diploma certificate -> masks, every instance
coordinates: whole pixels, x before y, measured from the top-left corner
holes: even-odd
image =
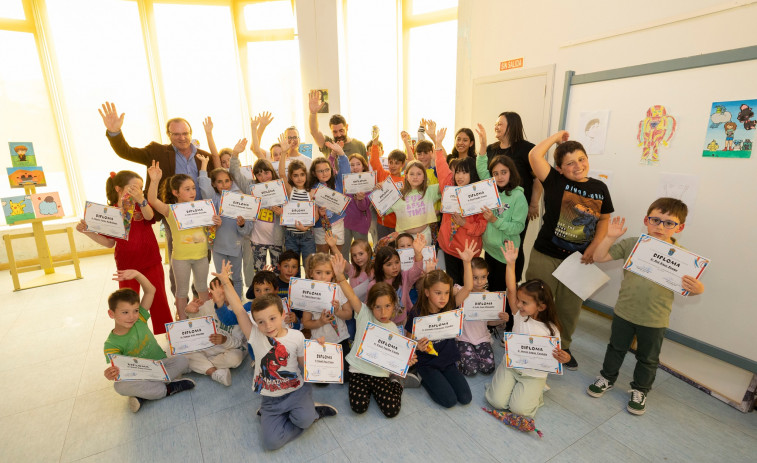
[[[333,313],[333,301],[336,296],[337,284],[292,277],[290,281],[288,292],[289,307],[293,310],[302,310],[317,313],[321,313],[325,310]]]
[[[251,194],[261,199],[261,208],[267,208],[283,205],[288,202],[288,198],[284,184],[282,179],[272,181],[253,184]]]
[[[463,309],[456,309],[456,310],[444,312],[423,317],[418,317],[414,318],[412,331],[414,339],[418,339],[427,338],[431,341],[454,338],[458,336],[462,333],[463,314]]]
[[[261,199],[255,196],[242,194],[229,191],[223,191],[219,211],[219,216],[235,219],[240,215],[246,220],[256,221],[261,207]]]
[[[499,208],[501,204],[495,180],[491,178],[479,182],[456,188],[459,206],[462,211],[462,216],[468,216],[481,213],[483,207],[487,207],[492,210]]]
[[[461,211],[456,191],[457,187],[451,186],[446,186],[442,196],[441,213],[461,213]]]
[[[327,187],[319,185],[313,194],[313,198],[316,204],[321,207],[324,207],[328,210],[336,214],[342,214],[347,207],[351,200],[351,198],[345,195]]]
[[[408,366],[416,347],[417,342],[386,329],[370,321],[366,327],[356,353],[356,357],[404,378],[407,374]]]
[[[686,296],[690,293],[682,288],[682,276],[687,275],[699,279],[708,265],[710,260],[681,248],[648,235],[642,234],[624,265],[624,269],[648,279],[659,285]]]
[[[562,364],[556,359],[552,355],[553,350],[560,347],[560,338],[547,336],[535,336],[523,334],[505,333],[506,352],[505,357],[506,367],[513,368],[538,370],[562,375]]]
[[[213,226],[213,216],[217,214],[211,199],[200,200],[173,204],[169,205],[179,230],[203,227],[204,226]]]
[[[177,355],[201,350],[215,346],[210,342],[209,335],[217,333],[214,319],[210,316],[205,316],[165,324],[166,330],[166,335],[169,342],[170,355]]]
[[[371,192],[374,188],[376,184],[376,171],[372,171],[368,172],[343,174],[342,178],[343,180],[343,191],[348,194],[365,193]]]
[[[305,339],[304,368],[304,382],[329,383],[343,383],[343,371],[344,367],[342,346],[334,343],[326,343],[322,347],[316,340]]]
[[[405,248],[401,249],[397,249],[400,258],[401,270],[404,271],[409,270],[414,265],[415,259],[415,252],[413,248]],[[426,263],[434,259],[436,255],[436,251],[434,246],[425,246],[422,250],[424,269]]]
[[[300,222],[303,226],[313,226],[315,223],[315,202],[311,201],[290,201],[282,206],[282,214],[280,218],[280,225],[285,226],[295,226],[296,222]]]
[[[469,321],[477,320],[486,321],[499,321],[500,319],[498,315],[505,312],[505,292],[472,292],[465,300],[463,304],[464,318]]]
[[[115,382],[124,381],[148,380],[169,382],[170,380],[162,361],[124,356],[122,355],[110,354],[109,356],[112,365],[119,368],[119,375],[115,378]]]
[[[116,238],[128,240],[128,229],[125,225],[123,211],[118,207],[113,207],[94,203],[87,201],[85,205],[84,219],[86,224],[86,231],[93,232]]]
[[[400,191],[389,176],[385,181],[381,183],[382,188],[372,192],[369,198],[377,212],[382,216],[386,215],[387,211],[402,197]]]

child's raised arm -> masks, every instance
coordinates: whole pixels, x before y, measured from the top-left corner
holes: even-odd
[[[362,303],[355,293],[348,281],[344,273],[347,263],[341,253],[336,253],[331,256],[331,262],[336,282],[342,290],[348,300],[348,302],[354,312],[359,313],[362,307]]]
[[[283,181],[288,195],[290,195],[294,186],[289,183],[286,170],[286,158],[288,154],[289,148],[289,142],[285,132],[280,135],[278,140],[280,145],[282,149],[282,154],[280,158],[278,168],[279,172],[279,176]]]
[[[249,339],[254,328],[253,324],[247,314],[237,293],[236,292],[230,279],[232,266],[230,262],[224,260],[222,266],[221,272],[217,273],[213,272],[212,275],[218,277],[222,285],[228,306],[235,314],[240,328],[245,336]],[[215,281],[211,286],[219,284]],[[217,289],[216,285],[213,289]]]
[[[563,143],[569,139],[569,133],[565,129],[554,134],[548,138],[542,141],[533,148],[529,154],[529,161],[532,169],[538,180],[544,181],[550,172],[551,167],[546,158],[547,153],[551,145]]]
[[[134,279],[139,283],[143,291],[143,295],[140,304],[145,309],[149,310],[153,302],[156,291],[156,289],[145,276],[136,270],[129,269],[127,270],[121,270],[114,274],[113,281],[124,281]]]
[[[220,157],[212,133],[213,127],[213,123],[210,116],[209,116],[203,120],[203,127],[205,131],[209,151],[213,159],[214,166],[220,166]]]
[[[159,166],[159,163],[153,160],[151,165],[148,169],[148,174],[151,180],[150,186],[148,190],[148,201],[154,210],[164,216],[168,216],[170,213],[170,207],[159,199],[157,195],[158,191],[158,186],[162,177],[162,171]],[[168,184],[167,188],[171,186]]]
[[[507,298],[511,308],[517,307],[517,284],[515,272],[515,264],[518,254],[518,248],[515,247],[513,241],[505,241],[504,248],[501,248],[502,252],[507,264],[506,269],[506,282]]]
[[[459,254],[460,258],[463,262],[464,272],[464,286],[459,290],[455,296],[455,301],[457,306],[460,307],[468,296],[473,288],[473,280],[471,262],[474,257],[480,253],[480,249],[477,249],[474,242],[469,242],[466,240],[464,250],[456,249]]]
[[[593,251],[593,260],[596,262],[605,262],[613,260],[609,252],[610,248],[618,238],[619,238],[627,231],[627,227],[625,227],[625,217],[615,216],[609,222],[607,232],[605,236]]]
[[[266,153],[259,145],[266,127],[272,122],[273,118],[270,112],[263,112],[256,117],[251,119],[251,135],[252,133],[251,148],[252,152],[260,159],[269,159],[272,161],[272,155]]]

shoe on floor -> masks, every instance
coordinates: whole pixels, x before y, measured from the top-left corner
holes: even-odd
[[[338,410],[334,406],[326,404],[314,402],[316,412],[317,412],[318,416],[318,420],[325,417],[330,417],[334,416],[338,414]]]
[[[261,415],[262,417],[261,412],[261,408],[260,406],[257,410],[256,415],[260,417]]]
[[[586,391],[589,396],[597,398],[601,397],[608,391],[615,386],[602,376],[598,376],[594,383],[588,386]]]
[[[628,392],[632,395],[627,405],[627,410],[631,413],[635,415],[641,415],[645,413],[645,406],[647,394],[635,389],[633,389]]]
[[[196,384],[194,380],[187,378],[167,383],[167,394],[168,396],[176,394],[183,391],[190,390],[194,388]]]
[[[229,386],[232,384],[232,380],[229,368],[224,369],[218,369],[211,374],[211,378],[215,381],[225,386]]]
[[[415,373],[408,372],[406,375],[404,385],[405,388],[419,388],[421,384],[421,376]]]
[[[567,362],[563,364],[566,369],[574,371],[578,369],[578,365],[577,360],[576,360],[574,355],[571,353],[569,349],[564,349],[564,351],[571,355],[571,359]]]
[[[138,412],[145,401],[147,399],[143,399],[138,397],[130,396],[127,401],[129,409],[134,413]]]

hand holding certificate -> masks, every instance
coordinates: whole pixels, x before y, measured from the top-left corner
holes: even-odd
[[[112,237],[128,240],[128,229],[124,221],[123,211],[118,207],[113,207],[94,203],[87,201],[85,207],[84,220],[86,224],[86,231],[93,232]]]
[[[261,208],[267,208],[284,205],[289,200],[286,191],[283,180],[277,179],[277,180],[261,183],[257,183],[253,184],[251,194],[261,199]]]
[[[375,188],[376,182],[376,171],[369,171],[371,172],[351,173],[347,173],[343,174],[343,189],[346,194],[366,193],[370,192]]]
[[[336,214],[342,214],[351,200],[351,198],[325,186],[319,185],[316,189],[313,195],[313,198],[316,204],[320,207],[324,207],[328,210]]]
[[[119,373],[114,381],[135,381],[139,380],[158,381],[163,381],[168,382],[170,379],[164,366],[162,360],[154,360],[141,358],[137,358],[113,354],[109,355],[112,366],[118,367]]]
[[[457,187],[453,186],[446,186],[442,195],[441,208],[441,213],[461,213],[461,209],[458,201],[457,192]]]
[[[580,252],[574,252],[559,265],[552,275],[561,282],[583,300],[587,299],[611,278],[594,264],[585,265],[581,263],[582,256]]]
[[[213,216],[217,215],[211,199],[200,200],[171,204],[169,206],[176,222],[179,230],[195,228],[214,225]]]
[[[624,269],[648,279],[659,285],[686,296],[690,293],[682,287],[682,279],[685,274],[699,280],[710,260],[679,247],[648,235],[642,234],[624,265]]]
[[[290,281],[288,292],[289,307],[293,310],[303,310],[316,313],[322,313],[324,310],[329,311],[333,311],[333,302],[336,296],[337,284],[331,283],[292,277]]]
[[[458,203],[464,217],[481,213],[483,208],[496,209],[500,207],[501,203],[495,180],[492,178],[464,186],[456,188]]]
[[[559,337],[529,335],[525,334],[505,333],[505,345],[506,351],[505,360],[507,368],[529,369],[548,372],[562,375],[562,365],[553,355],[553,349],[560,349],[560,341]]]
[[[454,338],[458,336],[462,333],[463,314],[463,308],[451,311],[443,312],[422,317],[418,317],[414,318],[412,332],[414,338],[417,339],[427,338],[431,341]]]
[[[261,207],[261,198],[229,191],[223,191],[222,196],[219,213],[220,216],[236,219],[239,215],[246,220],[256,220]]]
[[[330,343],[324,343],[323,346],[316,341],[307,339],[305,340],[304,367],[304,382],[329,383],[343,383],[343,370],[344,368],[342,346],[338,344]]]
[[[400,258],[401,268],[402,272],[408,270],[414,265],[415,259],[415,252],[413,248],[403,248],[397,250]],[[426,246],[422,249],[423,263],[424,265],[430,261],[435,259],[436,255],[436,250],[434,246]]]
[[[465,300],[463,304],[464,318],[470,321],[476,320],[485,321],[494,321],[501,320],[498,315],[505,312],[505,292],[472,292]]]
[[[366,327],[356,353],[356,357],[404,378],[407,374],[408,364],[413,357],[417,342],[386,329],[369,321]]]
[[[164,324],[166,328],[166,333],[169,343],[170,354],[175,355],[188,353],[206,349],[214,346],[210,340],[210,335],[217,333],[214,319],[210,316],[206,316]]]
[[[387,211],[398,201],[402,198],[400,191],[390,177],[387,177],[384,182],[377,185],[382,186],[371,193],[369,199],[378,213],[382,216],[386,215]]]
[[[282,206],[282,214],[280,220],[280,224],[284,226],[295,226],[297,222],[304,226],[315,226],[315,216],[316,212],[315,207],[315,202],[311,201],[290,201]]]

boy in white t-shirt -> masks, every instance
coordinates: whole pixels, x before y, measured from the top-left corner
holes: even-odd
[[[253,390],[263,395],[260,411],[263,446],[267,450],[276,450],[297,437],[315,421],[321,418],[337,415],[336,407],[313,402],[310,386],[304,383],[299,367],[304,364],[304,335],[299,331],[287,328],[283,324],[283,307],[281,299],[274,295],[264,295],[255,299],[251,309],[251,319],[246,312],[230,281],[231,265],[225,261],[221,273],[213,275],[219,278],[223,287],[229,307],[234,311],[242,331],[247,337],[257,359],[253,379]]]

